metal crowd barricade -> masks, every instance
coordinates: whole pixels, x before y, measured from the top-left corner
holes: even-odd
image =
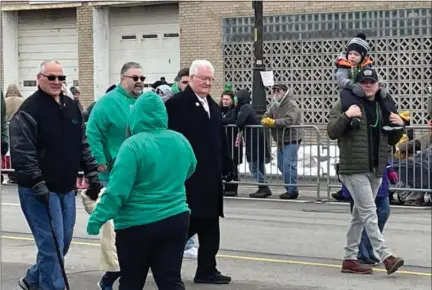
[[[399,182],[389,188],[391,192],[417,192],[421,194],[432,192],[432,131],[430,126],[410,126],[405,128],[404,136],[394,148],[389,148],[389,164],[392,164],[398,177]],[[327,180],[327,192],[328,200],[330,200],[331,189],[336,188],[340,189],[342,185],[336,172],[336,166],[339,161],[339,148],[337,144],[337,140],[331,140],[327,137],[327,143],[325,147],[328,160],[327,165]],[[413,134],[412,141],[407,139]]]
[[[244,126],[246,127],[241,129],[233,125],[226,125],[225,128],[231,156],[237,166],[239,176],[239,180],[235,180],[228,183],[243,185],[270,186],[283,186],[287,187],[292,186],[313,188],[317,193],[317,199],[320,200],[321,178],[321,151],[318,144],[320,144],[320,136],[319,127],[312,125],[292,126],[285,128],[281,128],[282,134],[272,136],[271,131],[277,129],[271,129],[258,125]],[[295,154],[298,160],[293,160],[285,156],[285,166],[281,168],[281,162],[278,162],[279,151],[282,144],[286,145],[288,144],[297,145],[297,151],[291,154]],[[296,181],[292,178],[290,172],[297,172]],[[284,181],[284,168],[290,170],[285,175],[288,182]],[[291,132],[291,130],[297,132],[286,137],[287,132]],[[299,136],[299,130],[303,131],[303,138]],[[297,144],[300,138],[301,142]]]

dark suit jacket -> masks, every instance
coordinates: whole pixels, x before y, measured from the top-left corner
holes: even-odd
[[[191,88],[187,87],[184,92],[180,92],[167,101],[166,105],[169,121],[168,123],[169,129],[182,133],[189,141],[194,151],[197,161],[197,166],[195,172],[186,182],[187,201],[191,210],[192,217],[205,218],[223,217],[223,188],[222,175],[232,169],[232,161],[229,156],[226,138],[226,134],[224,134],[220,109],[216,102],[209,96],[206,97],[209,105],[211,118],[209,118],[207,113],[199,101]]]

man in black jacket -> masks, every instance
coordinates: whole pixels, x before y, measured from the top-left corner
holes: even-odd
[[[67,253],[72,240],[74,224],[76,219],[75,196],[75,187],[79,166],[83,169],[89,181],[89,195],[97,195],[100,188],[99,180],[97,174],[97,164],[91,155],[85,134],[84,125],[80,110],[74,101],[61,93],[62,85],[66,78],[61,64],[55,61],[46,61],[41,64],[40,71],[37,77],[39,85],[38,90],[25,100],[10,123],[11,151],[11,156],[16,174],[21,207],[34,237],[38,250],[37,263],[28,270],[26,276],[20,279],[19,286],[23,289],[37,289],[56,290],[65,288],[55,247],[54,238],[51,231],[50,222],[52,223],[60,250],[63,255]],[[49,210],[52,220],[48,216]]]
[[[183,134],[191,144],[198,162],[195,172],[186,182],[187,201],[191,210],[191,215],[189,231],[189,238],[197,233],[199,242],[198,265],[194,281],[195,283],[226,284],[230,283],[231,278],[223,275],[216,269],[216,256],[219,249],[220,236],[219,217],[223,217],[223,188],[222,175],[226,176],[227,181],[233,180],[234,166],[229,154],[224,131],[222,127],[221,112],[219,106],[209,95],[214,76],[214,68],[207,60],[193,61],[190,71],[190,84],[184,91],[175,95],[166,102],[166,106],[169,118],[169,128]]]

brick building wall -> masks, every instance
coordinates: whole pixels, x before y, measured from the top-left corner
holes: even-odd
[[[79,85],[80,93],[81,91],[80,101],[84,107],[88,107],[94,100],[94,77],[93,70],[94,66],[93,49],[93,7],[87,5],[89,3],[83,3],[83,6],[77,8],[77,23],[78,47]]]
[[[223,59],[222,36],[222,18],[237,16],[253,16],[252,1],[242,2],[209,2],[181,1],[179,5],[181,39],[181,67],[189,66],[194,59],[207,59],[215,66],[215,83],[213,89],[213,93],[214,97],[218,98],[223,89],[224,83],[224,79],[223,70],[224,66]],[[329,11],[333,12],[375,10],[382,10],[389,9],[430,7],[430,1],[418,2],[370,2],[366,1],[360,2],[326,2],[322,1],[318,2],[284,2],[280,1],[276,2],[264,1],[264,15],[277,15],[290,14],[317,13]]]

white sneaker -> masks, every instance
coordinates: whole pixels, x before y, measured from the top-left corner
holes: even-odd
[[[198,253],[198,249],[194,247],[184,251],[184,258],[195,259],[197,259]]]

